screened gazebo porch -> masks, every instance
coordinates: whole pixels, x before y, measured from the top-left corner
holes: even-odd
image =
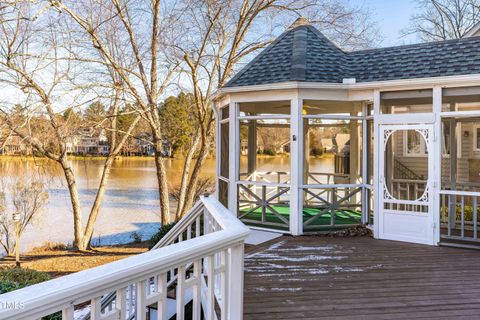
[[[376,238],[431,244],[438,244],[440,240],[478,242],[479,219],[478,202],[480,187],[480,88],[471,86],[406,86],[399,88],[388,86],[381,90],[368,88],[350,89],[319,88],[262,90],[239,92],[227,92],[217,102],[218,123],[217,132],[217,187],[219,199],[246,224],[254,228],[274,230],[295,235],[324,232],[361,224],[372,229]]]
[[[367,101],[352,101],[309,99],[248,101],[226,105],[220,109],[221,119],[219,123],[219,171],[218,188],[221,201],[235,211],[243,222],[253,227],[279,230],[296,235],[313,232],[323,232],[369,222],[369,209],[368,205],[371,193],[372,168],[368,166],[368,149],[373,151],[372,138],[372,105]],[[229,175],[236,176],[234,186],[230,182]]]

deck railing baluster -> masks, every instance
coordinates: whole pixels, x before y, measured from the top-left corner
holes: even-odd
[[[201,320],[201,315],[202,283],[202,264],[201,260],[196,260],[193,265],[193,274],[195,281],[193,288],[193,298],[192,319],[195,320]]]
[[[184,266],[180,266],[177,271],[177,276],[176,297],[176,318],[179,320],[183,320],[185,317],[185,268]]]
[[[465,203],[464,198],[466,197],[462,195],[461,198],[461,237],[464,238],[465,234]],[[456,212],[455,213],[456,215]]]
[[[115,308],[118,313],[118,319],[125,320],[127,315],[126,308],[126,288],[121,288],[123,289],[119,289],[116,291]]]
[[[228,261],[229,263],[228,254],[228,250],[224,250],[221,254],[221,265],[222,269],[221,276],[221,285],[220,283],[221,288],[220,292],[221,306],[220,304],[221,310],[221,320],[227,320],[228,308],[228,288],[229,284],[228,279],[229,279],[228,274],[229,268]]]
[[[477,203],[478,197],[473,197],[473,236],[475,240],[478,239],[478,233],[477,235],[478,229],[478,216],[477,207],[478,207]]]
[[[94,297],[96,298],[92,298],[90,303],[91,307],[91,311],[90,312],[91,316],[91,320],[100,320],[101,318],[101,307],[100,303],[101,301],[100,297]]]
[[[74,320],[74,309],[73,305],[62,310],[62,320]]]
[[[136,320],[146,320],[146,311],[147,313],[146,306],[146,288],[147,282],[144,280],[136,283],[136,295],[135,299],[136,305]]]
[[[442,222],[445,223],[446,221],[446,196],[442,194],[441,197],[441,207],[442,213],[441,211],[442,217]]]
[[[215,300],[214,279],[214,275],[215,271],[214,264],[214,259],[213,255],[209,255],[206,260],[207,278],[207,297],[206,316],[206,320],[214,320],[215,318],[214,314],[215,312]]]

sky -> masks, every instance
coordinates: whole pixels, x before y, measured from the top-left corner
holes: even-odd
[[[382,33],[383,33],[384,39],[381,44],[382,47],[406,44],[417,42],[416,36],[401,37],[401,30],[408,26],[411,15],[418,10],[417,5],[414,1],[410,0],[353,0],[352,3],[356,5],[356,2],[363,2],[365,6],[372,10],[372,12],[375,16],[374,20],[376,20]]]
[[[383,38],[382,42],[380,44],[381,47],[393,46],[418,42],[418,40],[415,36],[401,37],[401,30],[408,26],[411,15],[418,11],[418,7],[414,0],[345,0],[354,5],[365,6],[374,15],[373,20],[377,22]],[[24,96],[20,93],[0,85],[0,103],[7,97],[12,98],[10,97]]]

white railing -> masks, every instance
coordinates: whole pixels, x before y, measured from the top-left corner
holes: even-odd
[[[63,319],[73,320],[82,317],[77,315],[88,308],[91,320],[130,319],[167,319],[176,314],[176,319],[185,319],[185,306],[191,301],[192,319],[242,319],[243,299],[243,263],[244,241],[250,231],[240,221],[214,198],[202,197],[200,201],[169,233],[157,246],[157,249],[98,267],[55,279],[5,294],[0,296],[0,319],[38,319],[51,314],[61,313]],[[115,297],[106,305],[101,306],[105,296],[112,296],[113,291]]]
[[[273,184],[290,184],[290,172],[286,171],[256,171],[252,173],[240,173],[240,180],[243,181],[264,183]],[[348,183],[350,175],[346,174],[338,173],[316,172],[308,172],[308,184],[323,184]]]
[[[480,192],[448,190],[440,190],[440,218],[442,230],[441,237],[444,238],[456,240],[480,242],[478,235],[480,222],[479,219],[480,215],[478,215]]]
[[[326,227],[330,228],[338,226],[345,227],[361,224],[363,219],[362,208],[362,203],[364,188],[362,184],[339,184],[335,185],[303,185],[304,199],[303,222],[304,230],[308,232],[316,229],[320,229]]]
[[[335,173],[313,172],[309,172],[308,175],[308,184],[346,184],[348,183],[350,179],[349,180],[350,175],[346,174],[339,173]]]
[[[242,181],[255,182],[273,184],[290,184],[290,172],[278,171],[264,171],[266,172],[259,171],[255,171],[252,173],[240,173],[241,182]]]

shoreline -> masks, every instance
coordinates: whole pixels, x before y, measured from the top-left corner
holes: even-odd
[[[12,155],[0,155],[0,161],[10,161],[8,160],[16,161],[25,160],[32,161],[37,161],[52,160],[48,158],[43,156],[34,156]],[[92,160],[104,160],[108,158],[105,156],[101,156],[89,155],[85,156],[71,155],[66,157],[69,160],[77,160],[81,161]],[[124,156],[120,155],[115,157],[115,161],[128,160],[153,160],[156,158],[153,156]],[[164,160],[184,160],[184,157],[173,157],[175,158],[167,157],[163,157]],[[206,159],[215,159],[215,157],[213,156]]]

